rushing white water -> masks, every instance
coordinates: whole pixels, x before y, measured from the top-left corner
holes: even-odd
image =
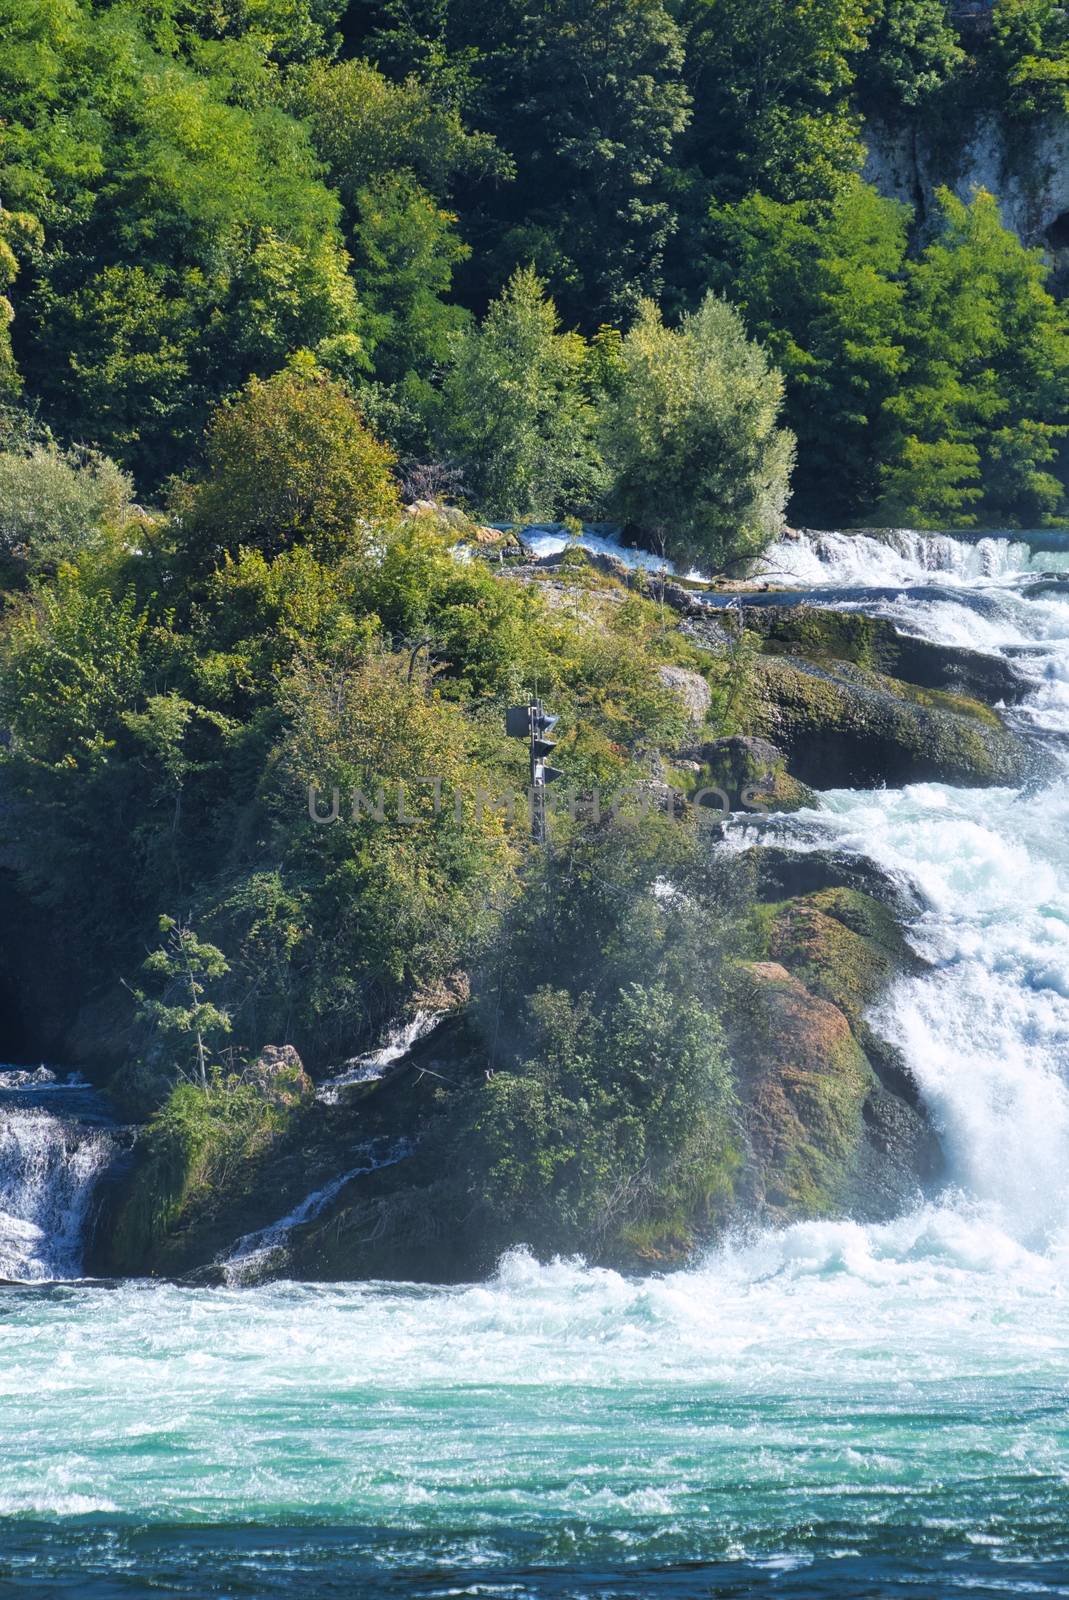
[[[569,534],[560,524],[542,525],[523,528],[523,540],[538,558],[555,555],[570,548],[579,547],[590,552],[608,555],[630,569],[666,573],[674,576],[678,570],[675,563],[662,555],[622,543],[611,535],[600,533],[585,527],[576,535]],[[696,578],[702,576],[696,570],[684,575]]]
[[[873,1021],[903,1051],[941,1132],[963,1204],[979,1208],[997,1233],[1033,1248],[1058,1250],[1069,1235],[1069,783],[1061,779],[1041,791],[963,790],[933,783],[886,791],[835,791],[824,795],[822,811],[773,825],[772,836],[798,849],[833,846],[867,857],[921,894],[924,906],[910,937],[935,970],[897,983]],[[932,640],[1006,655],[1031,687],[1015,715],[1054,735],[1069,729],[1069,593],[1028,599],[1025,586],[1032,573],[1066,567],[1069,555],[1043,547],[1042,536],[971,541],[905,532],[870,538],[848,535],[804,535],[773,547],[767,566],[789,568],[817,604],[852,607],[889,618],[904,630]],[[923,585],[920,590],[885,591],[892,582]]]
[[[404,1058],[417,1042],[430,1034],[442,1019],[443,1012],[420,1009],[407,1021],[397,1023],[389,1028],[383,1044],[374,1050],[347,1061],[344,1066],[321,1086],[317,1098],[327,1103],[335,1103],[339,1098],[339,1091],[350,1085],[378,1080],[391,1065]]]
[[[0,1070],[0,1277],[24,1282],[76,1277],[80,1274],[86,1225],[96,1183],[114,1155],[112,1136],[98,1119],[86,1120],[42,1103],[49,1093],[84,1090],[84,1084],[59,1084],[50,1072],[45,1077],[16,1069]]]
[[[954,585],[977,582],[995,584],[1023,574],[1069,571],[1069,551],[1058,548],[1058,535],[1049,536],[1048,548],[1039,551],[1042,535],[1019,538],[996,535],[968,539],[951,535],[893,528],[873,534],[804,530],[793,532],[773,545],[761,563],[759,575],[779,584],[794,586]]]
[[[232,1286],[259,1281],[271,1271],[278,1271],[284,1263],[287,1240],[295,1228],[316,1218],[356,1178],[396,1164],[411,1154],[414,1147],[410,1141],[400,1139],[384,1150],[370,1144],[363,1149],[361,1162],[310,1193],[284,1216],[268,1226],[240,1237],[220,1265],[226,1282]]]

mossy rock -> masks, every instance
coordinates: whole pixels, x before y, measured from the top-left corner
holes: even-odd
[[[700,764],[700,770],[690,788],[690,798],[695,799],[706,789],[720,792],[706,797],[710,804],[722,805],[721,796],[726,796],[732,811],[758,812],[762,807],[775,812],[791,812],[817,804],[816,794],[789,773],[784,753],[767,739],[751,736],[731,735],[696,745],[684,753]]]
[[[204,1265],[241,1234],[273,1221],[286,1210],[287,1184],[281,1180],[280,1155],[295,1155],[294,1202],[307,1191],[304,1181],[310,1166],[311,1124],[316,1117],[313,1088],[294,1051],[264,1052],[253,1080],[216,1078],[205,1088],[186,1082],[177,1085],[138,1138],[127,1180],[119,1189],[100,1249],[110,1273],[176,1275]]]
[[[830,1000],[842,1010],[856,1030],[864,1014],[899,973],[918,969],[919,962],[907,945],[890,910],[869,896],[847,888],[830,888],[767,910],[767,958],[784,966],[813,992]]]
[[[752,1154],[749,1178],[753,1201],[763,1211],[780,1220],[823,1215],[845,1206],[855,1187],[865,1135],[864,1107],[878,1082],[841,1009],[810,991],[779,962],[752,962],[742,966],[746,1028],[740,1029],[734,1050],[743,1088],[744,1113]]]
[[[746,628],[761,637],[763,650],[771,654],[796,654],[814,662],[844,661],[885,674],[919,687],[974,697],[987,703],[1016,703],[1026,694],[1029,684],[1006,659],[903,634],[887,619],[801,604],[793,606],[752,606],[746,612]]]
[[[784,749],[793,774],[801,781],[821,787],[854,787],[936,781],[965,785],[1020,784],[1036,767],[1032,751],[1006,727],[996,712],[969,697],[916,687],[850,663],[834,662],[823,667],[796,657],[762,657],[755,662],[754,730]]]

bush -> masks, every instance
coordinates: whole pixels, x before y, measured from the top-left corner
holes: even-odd
[[[397,512],[399,501],[392,471],[394,455],[364,427],[359,411],[343,386],[317,369],[293,366],[265,381],[253,378],[235,401],[223,405],[216,415],[207,439],[208,472],[202,483],[178,495],[177,508],[195,546],[212,557],[247,545],[272,555],[295,543],[306,543],[322,556],[367,549],[373,541],[372,524]]]
[[[49,439],[36,441],[0,452],[0,556],[17,558],[35,566],[47,561],[70,560],[85,548],[101,541],[108,527],[120,523],[132,502],[133,482],[111,459],[91,449],[62,449]]]

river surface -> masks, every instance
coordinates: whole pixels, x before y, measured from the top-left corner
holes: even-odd
[[[824,1596],[1069,1596],[1069,783],[1039,789],[968,791],[930,783],[899,790],[827,793],[821,810],[769,826],[795,848],[835,845],[872,858],[920,897],[910,937],[934,967],[897,985],[873,1020],[906,1053],[947,1145],[951,1185],[892,1223],[820,1222],[733,1242],[686,1270],[639,1279],[513,1253],[488,1283],[448,1289],[391,1284],[191,1288],[149,1283],[29,1282],[4,1290],[0,1306],[0,1582],[14,1594],[240,1596]],[[819,602],[869,609],[927,637],[1010,656],[1029,683],[1018,716],[1058,751],[1069,728],[1069,594],[1027,595],[1039,574],[1069,569],[1059,537],[970,540],[901,534],[885,541],[806,536],[774,550],[769,571]],[[48,1243],[38,1240],[28,1277],[48,1266]]]

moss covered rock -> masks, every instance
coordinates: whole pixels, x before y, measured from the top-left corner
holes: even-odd
[[[837,661],[823,666],[795,657],[760,657],[754,667],[755,688],[753,716],[754,729],[784,749],[792,771],[802,781],[820,787],[856,787],[940,780],[960,785],[1019,784],[1034,770],[1033,754],[993,710],[967,697],[911,685],[859,666]]]
[[[778,962],[755,962],[745,966],[745,1028],[735,1049],[744,1088],[745,1118],[752,1154],[748,1177],[753,1200],[764,1211],[783,1220],[825,1214],[845,1205],[856,1183],[865,1135],[864,1105],[877,1086],[875,1076],[842,1011],[826,999],[813,994]]]
[[[108,1220],[105,1270],[118,1274],[177,1274],[203,1265],[241,1232],[280,1214],[278,1172],[265,1182],[265,1169],[293,1135],[309,1108],[310,1083],[299,1064],[284,1058],[266,1063],[261,1082],[218,1076],[205,1088],[192,1083],[178,1084],[138,1138],[129,1177],[115,1198],[114,1215]]]
[[[874,898],[850,888],[829,888],[768,910],[767,952],[769,959],[783,965],[812,991],[839,1006],[855,1029],[861,1024],[865,1010],[875,1002],[898,973],[916,969],[919,964],[903,938],[892,912]]]
[[[721,796],[726,796],[731,810],[791,812],[816,803],[814,792],[789,774],[784,753],[765,738],[732,734],[689,748],[684,754],[699,764],[699,771],[691,786],[691,799],[699,796],[703,790],[713,790],[709,803],[723,804]]]
[[[844,661],[886,674],[918,686],[971,696],[988,703],[1017,703],[1027,691],[1028,683],[1006,659],[903,634],[887,619],[803,604],[750,606],[746,613],[746,628],[760,637],[766,653],[798,655],[815,662]]]

